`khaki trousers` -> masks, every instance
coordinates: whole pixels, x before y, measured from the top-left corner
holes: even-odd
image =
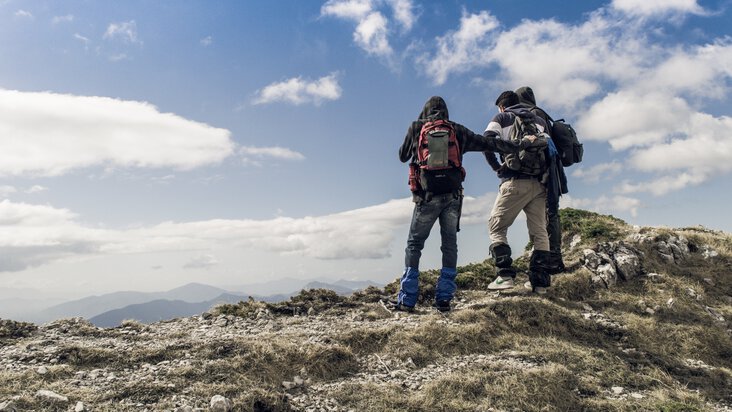
[[[543,251],[549,251],[549,242],[546,227],[546,188],[536,179],[512,179],[502,183],[499,189],[499,194],[494,204],[489,221],[490,238],[493,244],[498,243],[508,244],[507,235],[508,228],[512,225],[519,213],[523,210],[526,215],[530,241],[534,244],[534,250]]]

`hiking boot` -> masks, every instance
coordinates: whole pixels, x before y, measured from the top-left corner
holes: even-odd
[[[437,300],[433,305],[434,308],[441,312],[448,312],[451,310],[450,301],[448,300]]]
[[[403,304],[396,301],[390,301],[392,300],[385,302],[385,306],[390,310],[395,311],[400,311],[405,312],[412,313],[416,310],[414,306],[407,306]]]
[[[488,285],[487,290],[502,290],[509,289],[514,287],[514,279],[511,277],[507,277],[497,276],[495,280]]]
[[[524,283],[524,287],[529,290],[530,290],[535,293],[538,294],[542,295],[547,293],[548,288],[544,287],[532,287],[531,283],[532,282],[528,281]]]

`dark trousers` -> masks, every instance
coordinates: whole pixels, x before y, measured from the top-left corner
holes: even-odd
[[[562,241],[560,216],[559,215],[559,196],[547,196],[547,232],[550,246],[549,248],[550,252],[556,253],[561,255],[561,243]]]
[[[405,252],[405,267],[418,269],[421,252],[435,222],[439,220],[441,237],[442,267],[455,268],[457,263],[457,228],[460,211],[460,201],[459,196],[452,194],[434,195],[429,201],[422,201],[415,205]]]

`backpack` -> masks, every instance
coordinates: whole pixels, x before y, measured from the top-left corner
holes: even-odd
[[[413,174],[418,172],[419,189],[435,194],[442,194],[455,192],[461,189],[465,175],[465,171],[461,164],[460,151],[454,127],[450,121],[439,119],[426,121],[421,128],[417,148],[417,164],[418,170],[413,170]]]
[[[544,174],[547,169],[547,164],[546,149],[548,142],[546,138],[546,134],[540,132],[537,127],[533,116],[526,113],[519,113],[511,111],[514,116],[514,122],[511,129],[510,140],[518,145],[525,136],[533,135],[538,137],[530,146],[520,150],[518,153],[512,153],[504,156],[504,160],[505,164],[508,169],[532,176],[540,176]]]
[[[564,119],[553,120],[544,110],[534,106],[530,111],[548,120],[548,125],[551,137],[556,147],[563,166],[567,167],[582,161],[583,155],[583,146],[578,140],[576,132],[570,124],[566,123]]]
[[[557,148],[562,164],[566,167],[582,161],[583,153],[583,145],[579,142],[575,131],[572,126],[561,119],[555,121],[550,118],[552,124],[551,129],[551,136]]]

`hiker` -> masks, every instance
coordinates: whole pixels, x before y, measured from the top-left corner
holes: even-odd
[[[442,266],[436,287],[434,307],[443,312],[451,310],[450,304],[456,290],[457,260],[457,235],[463,197],[462,182],[466,176],[462,163],[463,153],[471,151],[482,152],[488,150],[503,153],[513,153],[518,151],[518,145],[494,137],[475,134],[464,126],[449,120],[448,108],[443,98],[434,95],[426,102],[418,119],[411,124],[399,150],[400,162],[410,162],[409,182],[415,204],[405,251],[405,267],[401,280],[397,300],[390,303],[392,309],[412,312],[418,300],[419,261],[424,244],[435,222],[439,219],[441,239]]]
[[[498,270],[497,276],[488,286],[488,290],[500,290],[512,288],[515,282],[516,272],[512,264],[511,251],[507,238],[507,231],[522,210],[526,216],[530,240],[533,244],[534,249],[531,255],[529,267],[529,286],[535,293],[545,293],[550,284],[550,277],[547,272],[549,255],[549,243],[546,227],[546,190],[544,183],[547,176],[546,168],[546,149],[548,145],[548,136],[545,132],[546,126],[543,120],[531,112],[527,106],[520,104],[518,95],[512,91],[505,91],[499,95],[495,103],[499,111],[489,123],[484,133],[485,137],[499,137],[506,140],[529,139],[533,144],[529,147],[523,147],[519,154],[500,155],[500,162],[493,152],[485,152],[486,159],[500,179],[499,192],[494,204],[489,221],[491,245],[489,250]]]
[[[531,112],[543,119],[547,127],[546,132],[550,135],[549,150],[552,155],[548,164],[548,174],[546,183],[547,201],[546,216],[550,255],[548,265],[549,275],[563,272],[565,268],[562,257],[561,242],[561,226],[559,212],[559,199],[562,194],[568,193],[567,180],[563,165],[553,140],[551,130],[552,118],[542,109],[537,107],[534,93],[531,87],[524,86],[515,91],[519,98],[520,103],[529,107]]]

